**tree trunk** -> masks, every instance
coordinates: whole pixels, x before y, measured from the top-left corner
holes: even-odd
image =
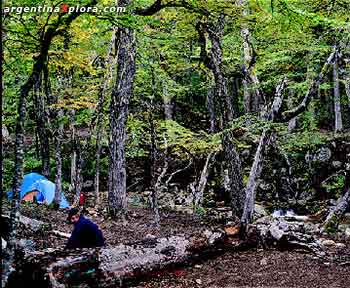
[[[153,112],[153,102],[151,99],[151,107],[149,111],[150,138],[151,138],[150,156],[151,178],[151,186],[150,205],[153,212],[155,225],[159,225],[160,219],[158,201],[158,195],[160,188],[159,182],[166,172],[168,163],[166,158],[165,161],[165,166],[163,171],[165,170],[164,174],[162,173],[156,181],[157,161],[157,150],[156,137],[156,133],[154,125]],[[155,92],[154,85],[152,85],[153,94]],[[167,148],[166,146],[165,157],[167,157]],[[154,84],[154,81],[151,83]]]
[[[228,92],[227,81],[222,70],[222,57],[221,38],[224,30],[225,20],[223,15],[221,14],[217,23],[208,25],[203,23],[198,23],[196,27],[199,34],[199,42],[201,46],[201,57],[208,69],[210,69],[214,75],[216,94],[220,102],[222,129],[225,129],[233,118],[234,112],[232,102]],[[230,133],[225,133],[221,140],[224,152],[225,164],[228,171],[229,184],[233,214],[237,220],[241,217],[243,209],[244,200],[244,196],[242,172],[240,159],[235,147],[231,139],[232,138]],[[209,56],[206,51],[206,43],[205,32],[207,32],[212,45]]]
[[[55,190],[54,202],[57,206],[58,208],[61,201],[62,183],[62,163],[61,148],[62,144],[63,128],[63,124],[61,123],[63,115],[63,110],[59,109],[57,116],[58,126],[56,136],[55,158],[56,166],[55,188]]]
[[[217,95],[218,99],[220,99],[223,125],[224,128],[233,118],[235,113],[233,109],[232,100],[228,92],[227,80],[223,73],[222,60],[222,54],[221,39],[223,34],[225,23],[225,19],[223,15],[221,15],[217,24],[211,24],[207,29],[210,41],[211,41],[212,45],[210,52],[210,58],[211,62],[210,66],[215,78],[216,87],[215,91]]]
[[[261,92],[259,89],[260,84],[254,70],[255,68],[255,53],[253,47],[251,43],[251,38],[249,29],[247,24],[243,22],[241,29],[241,35],[243,42],[243,55],[244,61],[243,68],[244,76],[243,80],[244,98],[244,106],[245,112],[256,112],[260,111],[263,105],[263,97]],[[242,10],[243,19],[247,17],[249,13],[247,6],[248,4],[246,0],[239,0],[238,4]]]
[[[295,118],[290,119],[288,123],[288,131],[294,131],[297,126],[297,117],[293,117]],[[291,109],[293,106],[293,102],[294,92],[290,87],[288,95],[288,100],[287,105],[288,109]]]
[[[254,161],[251,169],[248,181],[245,192],[244,210],[241,219],[241,228],[243,233],[246,232],[247,225],[251,222],[253,216],[255,200],[256,188],[259,178],[260,178],[263,166],[263,155],[267,146],[272,139],[271,132],[265,130],[262,134],[260,138],[259,145],[255,155]]]
[[[215,110],[214,93],[213,88],[209,88],[208,90],[207,97],[207,105],[209,113],[210,121],[210,125],[209,132],[211,133],[215,133],[216,129],[216,115]]]
[[[335,123],[335,132],[340,132],[343,128],[342,122],[341,103],[339,88],[339,74],[338,59],[338,55],[336,52],[333,68],[333,72],[334,92],[334,103]]]
[[[116,216],[117,212],[127,209],[126,188],[125,150],[126,126],[129,100],[132,94],[132,90],[135,73],[135,42],[133,29],[127,28],[118,28],[116,36],[117,50],[117,72],[115,84],[112,91],[110,107],[110,151],[108,189],[109,211],[112,216]],[[129,4],[131,0],[124,0],[119,3],[120,6],[125,6]]]
[[[75,142],[75,150],[74,152],[76,156],[75,169],[75,177],[73,180],[73,184],[75,196],[74,204],[78,205],[80,197],[80,194],[82,190],[82,167],[83,163],[82,150],[82,146],[81,139],[77,138]]]
[[[54,251],[36,252],[26,255],[18,264],[18,269],[12,279],[19,282],[23,285],[24,279],[28,277],[27,283],[34,281],[41,282],[45,276],[47,280],[47,287],[53,287],[58,288],[75,286],[77,282],[81,285],[87,285],[90,287],[130,287],[126,281],[136,281],[144,276],[150,275],[154,272],[184,264],[203,258],[212,253],[218,253],[219,249],[223,249],[226,237],[223,232],[205,230],[190,236],[176,235],[164,238],[149,237],[139,241],[107,248],[63,251],[55,250]],[[30,269],[36,269],[35,273],[25,270]],[[18,284],[11,286],[24,287]]]
[[[350,112],[350,77],[348,77],[347,79],[346,77],[345,84],[345,91],[347,95],[348,99],[348,104],[349,114]]]
[[[100,191],[100,168],[101,146],[101,139],[103,128],[104,121],[104,117],[103,108],[105,100],[105,95],[109,86],[111,79],[113,75],[113,48],[115,47],[116,33],[117,28],[113,27],[112,37],[107,55],[107,60],[105,61],[107,68],[103,85],[99,98],[96,110],[97,115],[96,134],[96,152],[95,156],[96,162],[96,170],[94,186],[95,190],[95,197],[96,201],[95,204],[98,208],[101,206]]]
[[[272,121],[276,121],[280,116],[280,111],[283,103],[284,95],[284,90],[286,86],[287,82],[287,78],[283,78],[278,84],[276,88],[275,96],[272,104],[271,107],[265,108],[264,111],[263,115],[263,119]],[[267,110],[269,112],[265,112]]]
[[[231,205],[233,213],[234,220],[237,221],[242,216],[244,204],[244,192],[243,179],[241,171],[241,163],[239,155],[233,143],[233,135],[229,132],[225,132],[222,140],[225,158],[225,167],[228,171],[228,184],[229,192],[231,199]]]
[[[337,205],[332,209],[331,210],[327,216],[326,219],[323,224],[323,229],[326,230],[330,229],[332,230],[336,228],[339,223],[339,221],[343,216],[347,210],[350,204],[350,172],[348,171],[347,171],[344,188],[344,192],[343,196],[339,199]]]
[[[212,160],[216,157],[216,152],[212,151],[207,155],[206,161],[200,176],[199,180],[192,184],[192,188],[194,196],[194,210],[196,210],[201,204],[203,200],[203,197],[204,193],[207,183],[210,169],[212,164]]]
[[[70,184],[69,191],[73,193],[75,190],[76,169],[77,158],[76,145],[76,131],[74,121],[74,112],[72,111],[73,112],[69,115],[71,128],[71,144],[72,148],[71,153],[71,159],[70,178]]]
[[[233,109],[232,100],[228,92],[227,80],[223,72],[222,61],[222,54],[221,39],[223,35],[225,23],[225,19],[223,14],[221,14],[218,19],[217,23],[208,23],[210,24],[199,22],[196,27],[199,34],[199,43],[201,47],[201,58],[208,69],[212,71],[215,81],[215,93],[218,98],[220,102],[221,117],[222,127],[223,129],[233,118],[235,113]],[[206,50],[207,49],[206,44],[207,41],[205,33],[207,32],[212,45],[209,55]]]
[[[173,118],[173,107],[174,109],[173,101],[172,97],[169,95],[168,90],[167,84],[165,81],[163,84],[163,97],[164,110],[165,120],[172,120]]]
[[[36,117],[37,128],[38,136],[40,147],[40,155],[42,163],[42,170],[41,168],[42,173],[45,177],[49,177],[50,173],[50,137],[49,133],[48,128],[49,123],[48,114],[45,103],[47,98],[42,92],[43,89],[41,89],[43,85],[42,77],[39,77],[39,81],[34,85],[34,102],[36,109],[35,113]],[[48,81],[44,74],[44,82]],[[44,83],[44,87],[48,84]]]
[[[286,122],[290,120],[306,110],[313,97],[317,94],[319,86],[321,83],[324,77],[327,73],[329,70],[330,66],[334,63],[335,59],[335,56],[338,52],[338,47],[334,46],[333,50],[327,59],[320,72],[316,78],[312,81],[311,85],[308,90],[301,103],[297,106],[289,110],[282,113],[280,119],[277,119],[281,122]]]

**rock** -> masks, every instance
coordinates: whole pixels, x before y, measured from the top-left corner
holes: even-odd
[[[321,241],[322,245],[327,246],[335,246],[336,245],[335,241],[329,239],[325,239],[327,240],[323,240],[322,243]]]
[[[225,205],[225,201],[221,201],[216,203],[217,207],[221,207],[225,209],[228,209],[226,208],[231,209],[228,207],[224,207]]]
[[[350,238],[350,227],[346,228],[346,229],[344,233],[347,238]]]
[[[271,216],[265,216],[256,220],[256,224],[269,224],[272,220]]]
[[[7,245],[7,242],[2,238],[1,237],[2,247],[3,250],[6,249]]]
[[[331,158],[332,154],[331,150],[327,147],[322,147],[315,153],[317,153],[315,158],[319,161],[322,162],[326,162]]]
[[[344,248],[347,246],[343,243],[337,243],[334,245],[338,248]]]
[[[335,169],[338,169],[342,167],[342,162],[338,161],[334,161],[333,160],[332,165]]]
[[[199,285],[203,284],[202,283],[202,280],[200,279],[196,279],[195,282]]]
[[[260,264],[261,265],[265,265],[263,266],[267,265],[267,260],[268,259],[265,258],[261,259]]]
[[[304,226],[305,232],[311,234],[319,233],[320,232],[320,228],[318,227],[319,226],[312,223],[305,223]]]
[[[83,183],[83,188],[92,188],[94,183],[92,180],[88,180]]]
[[[329,204],[332,206],[336,206],[337,204],[337,200],[333,199],[329,199]]]
[[[6,126],[4,124],[2,128],[2,133],[3,141],[6,142],[10,140],[11,140],[9,132]]]
[[[26,239],[21,239],[16,241],[17,246],[22,248],[26,251],[35,251],[35,245],[34,241]]]
[[[147,234],[145,237],[145,239],[156,239],[157,237],[156,236],[151,234]]]
[[[223,212],[230,211],[231,209],[231,207],[219,207],[215,209],[218,210],[216,211]]]
[[[274,223],[276,222],[272,223],[272,224],[269,229],[271,236],[278,241],[284,236],[284,231],[279,227],[278,223]]]
[[[272,215],[272,217],[276,218],[281,217],[285,214],[284,213],[282,209],[277,209],[279,210],[275,210]]]
[[[262,205],[256,204],[254,206],[254,218],[256,219],[261,218],[269,215],[268,214],[267,212]]]
[[[142,193],[144,197],[146,197],[150,196],[152,192],[150,191],[145,191]]]
[[[259,189],[260,189],[264,191],[268,191],[272,190],[272,184],[265,182],[261,182],[259,185]]]
[[[341,233],[345,233],[346,229],[350,227],[349,226],[348,224],[342,224],[338,225],[338,231],[343,232]]]

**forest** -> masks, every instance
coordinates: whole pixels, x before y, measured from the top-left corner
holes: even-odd
[[[1,191],[2,287],[22,287],[30,284],[36,287],[349,287],[350,281],[350,0],[77,0],[73,1],[3,0],[1,11]],[[64,219],[75,209],[99,226],[105,239],[105,246],[68,249],[65,245],[76,230]]]

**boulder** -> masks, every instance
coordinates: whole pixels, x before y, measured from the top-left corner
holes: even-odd
[[[346,237],[350,239],[350,227],[346,228],[346,229],[344,233]]]
[[[2,250],[6,249],[7,245],[7,242],[2,238],[1,237],[2,246]]]
[[[264,207],[262,205],[256,204],[255,203],[254,209],[254,213],[253,217],[256,219],[262,218],[263,217],[268,216],[268,214]]]

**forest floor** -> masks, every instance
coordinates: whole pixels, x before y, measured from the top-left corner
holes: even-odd
[[[259,250],[255,249],[236,252],[224,252],[220,255],[199,261],[189,266],[156,272],[149,278],[133,284],[127,287],[148,288],[165,287],[350,287],[350,243],[349,242],[332,251],[340,256],[349,260],[340,264],[335,261],[322,260],[309,253],[300,250],[284,251],[274,249],[268,250]],[[212,229],[219,228],[220,224],[214,224],[194,216],[174,212],[162,213],[162,219],[159,228],[152,225],[153,217],[149,209],[133,207],[129,209],[128,217],[122,221],[117,221],[105,218],[101,215],[86,215],[98,224],[103,232],[109,247],[122,243],[131,243],[142,239],[149,235],[160,237],[178,234],[193,235],[204,229]],[[45,206],[34,204],[26,204],[21,206],[21,214],[51,224],[52,228],[69,234],[74,228],[66,222],[67,211],[56,211]],[[31,239],[35,242],[37,250],[48,248],[63,248],[67,239],[48,234],[31,234],[27,231],[19,231],[19,238]],[[3,212],[7,211],[7,206],[3,205]]]
[[[270,287],[336,287],[343,288],[350,287],[350,266],[335,264],[337,263],[324,262],[314,259],[312,255],[301,251],[286,251],[270,250],[258,251],[249,250],[251,251],[228,252],[215,258],[186,268],[164,273],[155,278],[144,281],[132,287],[143,288],[192,287],[231,287]],[[350,249],[347,249],[347,253],[350,253]]]

